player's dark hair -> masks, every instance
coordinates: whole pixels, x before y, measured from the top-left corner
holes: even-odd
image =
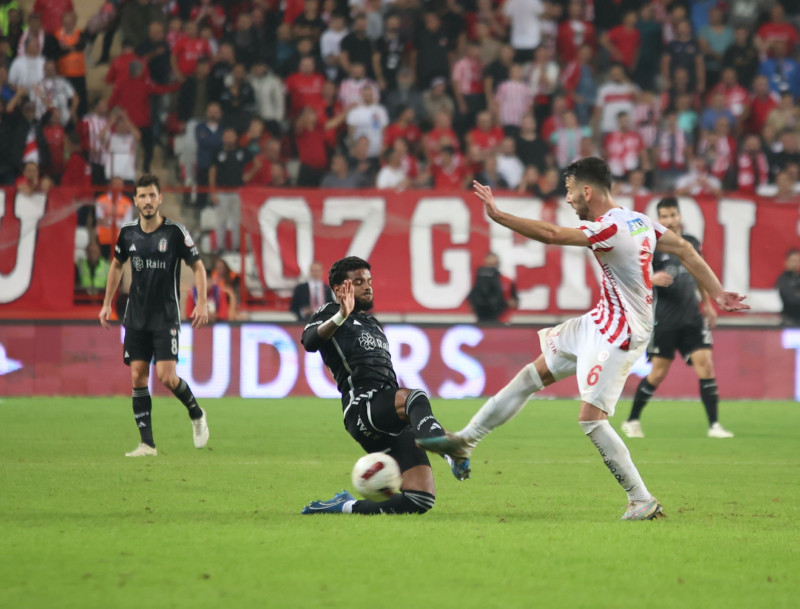
[[[329,271],[328,281],[331,289],[336,285],[341,285],[348,277],[348,272],[364,269],[370,270],[371,266],[367,261],[355,256],[348,256],[333,263]]]
[[[679,204],[677,198],[670,196],[661,199],[657,205],[657,211],[661,211],[663,209],[677,209],[679,212]]]
[[[156,190],[160,195],[161,191],[160,180],[156,175],[152,174],[143,174],[136,180],[135,185],[134,192],[134,196],[136,196],[139,187],[145,188],[151,186],[155,186]]]
[[[564,179],[573,178],[575,182],[592,184],[600,187],[608,191],[611,189],[611,173],[608,164],[602,159],[595,157],[585,157],[574,162],[567,166],[563,174]]]

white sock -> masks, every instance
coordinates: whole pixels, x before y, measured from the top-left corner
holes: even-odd
[[[487,401],[473,417],[468,425],[457,434],[468,442],[473,447],[492,430],[514,417],[523,407],[533,394],[543,388],[543,383],[533,363],[526,366],[502,389],[494,396]]]
[[[355,502],[355,500],[351,500],[347,501],[343,504],[342,513],[352,513],[353,506]]]
[[[607,420],[597,420],[595,421],[580,421],[579,423],[583,430],[598,450],[608,468],[626,492],[630,501],[649,501],[651,496],[631,458],[629,450],[620,437],[611,426]]]

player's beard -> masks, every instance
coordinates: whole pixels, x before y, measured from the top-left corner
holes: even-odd
[[[368,300],[363,298],[355,298],[355,307],[356,311],[368,311],[372,309],[374,305],[374,298]]]

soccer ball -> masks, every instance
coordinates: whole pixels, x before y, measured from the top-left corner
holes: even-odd
[[[356,462],[352,470],[351,479],[355,488],[364,498],[374,501],[385,501],[400,491],[401,483],[401,473],[398,465],[394,458],[384,453],[379,453],[366,454]]]

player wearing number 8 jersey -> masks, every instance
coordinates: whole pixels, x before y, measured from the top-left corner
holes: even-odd
[[[576,375],[581,397],[579,424],[599,452],[606,466],[628,495],[628,507],[622,519],[643,520],[656,518],[663,513],[662,506],[647,489],[624,443],[608,422],[608,416],[613,414],[631,366],[646,348],[653,328],[652,257],[655,249],[676,255],[721,308],[732,311],[750,308],[740,302],[745,297],[724,291],[713,272],[687,241],[639,213],[626,210],[615,204],[610,194],[611,180],[608,165],[599,158],[585,158],[571,164],[565,171],[566,199],[583,223],[579,228],[561,227],[545,222],[517,217],[498,210],[489,187],[474,182],[474,190],[492,220],[528,238],[550,244],[590,248],[602,270],[602,291],[599,303],[586,314],[539,332],[542,355],[524,368],[497,394],[488,400],[463,430],[436,438],[417,440],[427,450],[467,459],[479,441],[494,429],[514,417],[534,393],[567,376]]]
[[[134,202],[140,214],[140,219],[121,227],[108,276],[104,301],[99,317],[103,327],[108,328],[112,300],[122,277],[124,262],[131,260],[132,277],[129,300],[123,320],[125,335],[123,347],[125,364],[131,367],[133,412],[141,438],[140,444],[125,456],[136,457],[157,455],[151,424],[151,399],[148,388],[150,363],[154,359],[158,378],[187,408],[193,429],[194,445],[198,448],[205,447],[209,436],[205,413],[198,405],[187,383],[176,375],[179,346],[180,314],[179,299],[180,265],[181,259],[192,268],[198,291],[198,301],[192,315],[193,327],[199,328],[208,322],[206,299],[206,273],[197,248],[184,227],[163,217],[160,212],[162,197],[158,177],[144,174],[136,181]]]

